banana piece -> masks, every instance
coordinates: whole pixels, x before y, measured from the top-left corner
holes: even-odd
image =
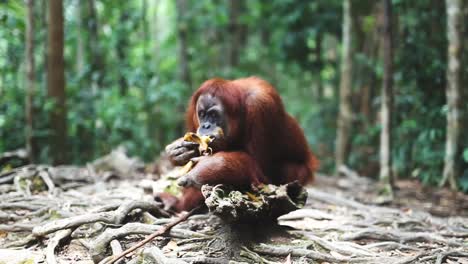
[[[192,132],[189,132],[184,135],[184,140],[187,141],[194,142],[199,144],[199,150],[200,154],[205,155],[210,155],[212,154],[212,150],[209,146],[209,142],[210,144],[213,140],[214,139],[209,136],[201,136],[197,134]]]

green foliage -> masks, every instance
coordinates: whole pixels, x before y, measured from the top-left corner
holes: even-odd
[[[96,0],[97,20],[92,20],[87,1],[65,0],[65,44],[68,138],[70,152],[73,163],[82,163],[104,154],[119,145],[123,145],[132,153],[151,161],[167,143],[183,134],[183,112],[190,95],[202,81],[215,76],[230,78],[257,75],[273,83],[282,95],[286,108],[300,123],[310,144],[321,160],[321,170],[332,173],[334,166],[334,147],[338,98],[342,4],[340,0],[288,1],[242,1],[237,21],[243,33],[238,45],[239,65],[229,65],[228,54],[233,45],[229,1],[188,1],[187,13],[178,22],[176,1],[154,1]],[[440,180],[443,163],[445,132],[445,104],[446,34],[445,7],[443,1],[406,1],[394,0],[395,28],[395,43],[394,70],[395,91],[393,136],[394,146],[392,151],[395,172],[401,177],[417,177],[427,184],[436,184]],[[375,1],[353,0],[353,83],[352,106],[355,113],[348,164],[365,175],[376,177],[378,165],[380,91],[383,71],[379,47],[379,23]],[[0,1],[0,152],[24,147],[25,106],[24,64],[25,4],[21,1]],[[36,82],[34,132],[40,151],[40,162],[50,162],[48,145],[49,127],[48,113],[55,103],[46,96],[46,43],[47,35],[43,2],[35,1],[35,36]],[[192,82],[191,87],[179,79],[179,29],[186,29],[189,66]],[[464,191],[468,190],[468,139],[463,139],[462,174],[459,184]],[[97,48],[91,47],[92,33],[89,26],[97,21]],[[464,82],[468,81],[468,67],[463,67]],[[464,56],[464,66],[468,61],[468,55]],[[98,58],[101,66],[95,64]]]
[[[468,162],[468,148],[466,148],[463,153],[463,158],[465,162]]]

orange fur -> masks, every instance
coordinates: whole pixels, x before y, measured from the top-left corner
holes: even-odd
[[[221,101],[225,108],[228,122],[228,130],[225,136],[227,141],[226,148],[212,156],[204,157],[187,176],[200,184],[208,184],[224,183],[239,186],[248,186],[252,184],[265,183],[282,184],[296,180],[303,184],[313,180],[314,174],[318,166],[318,161],[309,149],[303,132],[296,120],[286,113],[281,98],[274,88],[268,82],[256,77],[232,80],[212,79],[204,82],[191,98],[187,111],[186,118],[188,131],[195,132],[199,126],[196,114],[196,103],[200,96],[208,93],[216,97]],[[178,210],[189,210],[196,204],[202,203],[200,191],[190,187],[190,191],[184,191],[183,196],[175,208]]]

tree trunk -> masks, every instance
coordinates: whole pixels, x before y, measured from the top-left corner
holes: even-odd
[[[128,12],[130,12],[125,8],[122,9],[120,13],[120,25],[123,26],[123,32],[119,32],[118,36],[117,48],[116,46],[117,56],[120,63],[120,69],[124,68],[128,65],[127,63],[127,59],[126,52],[128,48],[128,44],[127,40],[128,36],[127,31],[124,25],[126,24],[129,18]],[[127,82],[123,72],[119,72],[119,86],[120,94],[124,96],[127,92]]]
[[[343,22],[342,31],[343,29],[341,76],[339,96],[339,113],[337,125],[338,126],[337,131],[336,150],[335,154],[336,164],[336,172],[338,172],[339,167],[345,164],[347,160],[349,149],[349,136],[352,118],[351,102],[352,68],[352,59],[351,52],[352,38],[351,1],[349,0],[345,0],[343,4]]]
[[[28,155],[29,161],[33,163],[36,161],[36,157],[37,151],[36,147],[33,133],[34,129],[34,110],[33,101],[36,87],[34,52],[34,0],[27,0],[26,3],[27,7],[26,26],[26,49],[25,53],[26,57],[26,85],[27,87],[25,107],[26,115],[26,147]]]
[[[241,34],[242,32],[240,23],[238,19],[241,12],[241,8],[242,0],[229,0],[229,40],[230,38],[229,45],[229,51],[228,60],[229,58],[228,64],[231,69],[238,66],[239,61],[239,51],[241,44]]]
[[[141,9],[142,15],[142,19],[141,21],[142,25],[143,45],[143,52],[145,60],[146,60],[150,61],[151,59],[150,55],[148,51],[148,45],[150,42],[150,34],[149,30],[148,17],[147,15],[149,7],[147,0],[142,0],[142,11]]]
[[[192,82],[189,65],[189,59],[187,38],[188,26],[186,15],[187,5],[187,0],[176,0],[177,18],[177,29],[179,44],[179,78],[185,85],[188,89],[190,92],[192,88]],[[177,128],[178,132],[183,134],[185,132],[183,119],[182,117],[180,124]],[[183,118],[184,108],[185,106],[181,104],[178,108],[181,115]]]
[[[376,94],[377,78],[375,71],[369,72],[369,67],[364,65],[363,70],[360,74],[368,76],[364,77],[364,81],[362,87],[360,103],[360,111],[365,120],[362,125],[362,129],[363,133],[367,133],[370,123],[374,122],[375,118],[374,112],[375,112],[372,105],[372,101]],[[364,36],[364,39],[366,39],[363,44],[363,52],[370,60],[374,65],[377,61],[379,56],[380,45],[381,41],[380,31],[380,22],[383,21],[383,9],[381,5],[373,5],[374,9],[373,13],[376,18],[377,23],[374,25],[373,29]]]
[[[83,5],[83,1],[79,0],[77,0],[76,5],[75,14],[78,26],[76,31],[77,39],[76,61],[76,71],[79,75],[83,72],[85,63],[84,57],[85,53],[85,50],[83,36],[82,31],[84,27],[83,26],[83,21],[85,21],[83,18]]]
[[[80,153],[79,157],[81,161],[89,160],[94,158],[95,138],[94,134],[95,130],[94,122],[95,116],[94,98],[98,87],[98,80],[101,73],[99,70],[100,60],[99,50],[96,50],[97,33],[97,29],[91,29],[94,25],[96,17],[94,9],[94,1],[89,1],[77,0],[76,5],[76,18],[78,26],[77,35],[76,72],[81,75],[84,74],[84,78],[80,79],[79,84],[83,92],[78,95],[80,100],[89,102],[87,110],[82,116],[84,121],[77,124],[77,137],[87,144],[80,144],[76,146],[76,151],[74,148],[73,153]],[[84,72],[86,64],[90,64],[90,69]],[[88,32],[83,35],[82,31]]]
[[[179,79],[184,82],[189,89],[193,88],[192,87],[192,83],[190,71],[189,66],[189,59],[187,37],[188,25],[186,19],[187,0],[176,0],[177,10],[177,30],[179,41],[179,66],[180,64],[179,73]]]
[[[98,19],[94,0],[88,0],[88,16],[89,22],[88,20],[89,42],[89,48],[91,56],[91,72],[90,76],[93,90],[95,90],[102,87],[103,79],[103,64],[101,51],[99,43],[98,30]]]
[[[66,162],[67,151],[66,144],[66,126],[65,83],[63,46],[64,42],[63,21],[63,5],[62,0],[49,0],[49,10],[48,23],[49,27],[48,34],[48,65],[47,69],[48,75],[47,81],[48,87],[48,98],[54,101],[54,106],[50,113],[50,126],[52,134],[50,137],[50,152],[54,164],[62,164]]]
[[[318,102],[322,102],[324,95],[321,71],[323,67],[322,54],[322,33],[318,32],[316,38],[316,44],[315,51],[316,61],[316,65],[318,70],[317,85],[317,100]]]
[[[448,110],[447,111],[447,122],[446,145],[443,176],[439,186],[444,186],[448,181],[451,189],[457,190],[457,157],[461,150],[460,141],[461,114],[460,71],[461,48],[462,30],[462,21],[463,16],[461,12],[461,0],[446,0],[447,24],[448,52],[447,50],[448,61],[448,65],[446,73],[447,82],[446,93]]]
[[[381,104],[381,125],[380,148],[380,179],[389,193],[392,194],[392,158],[391,154],[392,146],[391,134],[392,124],[393,96],[393,65],[392,26],[392,11],[391,0],[383,0],[384,17],[383,18],[383,51],[384,69]]]

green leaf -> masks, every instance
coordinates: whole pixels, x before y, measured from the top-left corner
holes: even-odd
[[[463,158],[465,162],[468,162],[468,148],[466,148],[463,153]]]

